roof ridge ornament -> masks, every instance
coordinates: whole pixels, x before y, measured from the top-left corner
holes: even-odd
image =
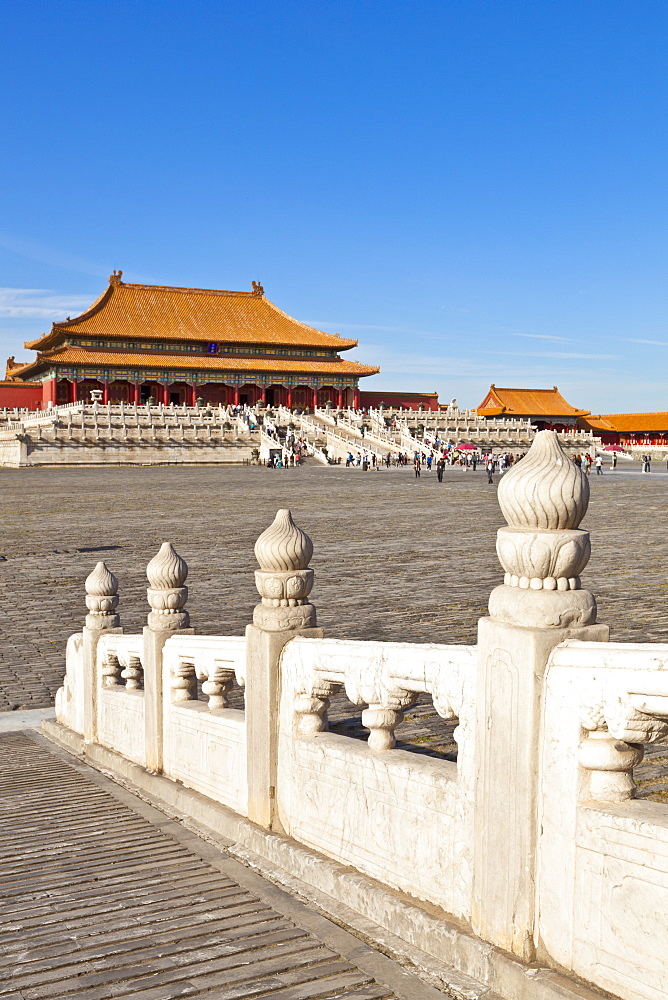
[[[252,294],[259,297],[264,295],[264,289],[262,285],[259,281],[252,281]]]
[[[114,270],[110,276],[109,281],[110,285],[114,286],[118,286],[122,284],[122,280],[123,270],[117,270],[119,271]]]

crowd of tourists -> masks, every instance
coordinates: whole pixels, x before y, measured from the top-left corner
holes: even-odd
[[[313,448],[305,438],[296,436],[294,429],[289,428],[284,439],[280,438],[276,426],[265,421],[264,428],[265,434],[276,441],[281,450],[270,453],[266,463],[269,468],[276,468],[293,467],[298,466],[307,455],[313,453]]]

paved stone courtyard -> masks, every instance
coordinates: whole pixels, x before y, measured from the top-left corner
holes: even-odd
[[[257,597],[253,580],[255,540],[281,506],[291,507],[295,520],[313,537],[316,581],[313,597],[322,627],[333,637],[459,643],[475,642],[477,619],[485,613],[488,593],[502,578],[494,549],[496,529],[503,523],[493,486],[488,486],[485,473],[448,469],[442,486],[426,471],[418,482],[409,468],[368,472],[310,465],[301,469],[269,470],[263,467],[193,468],[0,469],[0,610],[0,710],[49,706],[63,677],[66,637],[81,627],[85,613],[83,581],[98,559],[104,558],[120,580],[122,622],[127,631],[139,631],[147,615],[145,567],[164,539],[170,540],[189,563],[190,611],[197,632],[239,635],[250,620]],[[591,477],[592,499],[585,524],[592,532],[593,554],[584,582],[598,597],[600,621],[611,623],[614,640],[668,642],[668,537],[664,529],[668,513],[668,476],[621,471]],[[396,736],[411,749],[439,756],[456,752],[451,727],[435,719],[427,697],[410,711]],[[668,801],[668,747],[648,752],[659,761],[637,768],[643,794]],[[339,697],[332,706],[331,718],[338,731],[361,737],[360,710]]]
[[[413,971],[393,961],[221,850],[221,844],[204,839],[117,784],[34,735],[17,733],[0,735],[0,852],[3,874],[3,920],[0,929],[0,995],[3,1000],[173,1000],[178,997],[206,997],[210,1000],[407,1000],[442,1000],[447,994],[417,978]]]

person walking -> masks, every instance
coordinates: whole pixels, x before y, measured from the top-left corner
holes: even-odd
[[[613,453],[611,466],[612,470],[616,469],[617,463],[617,454]]]
[[[416,454],[414,460],[414,464],[415,478],[420,478],[421,467],[421,463],[420,458],[418,454]]]
[[[486,468],[488,479],[488,484],[493,484],[494,479],[493,481],[494,463],[490,456],[490,458],[486,464]]]
[[[436,466],[437,472],[437,478],[439,483],[443,483],[443,477],[445,465],[445,461],[442,456],[438,461]]]
[[[595,464],[596,466],[596,474],[601,476],[603,472],[602,467],[602,460],[601,456],[597,456]]]

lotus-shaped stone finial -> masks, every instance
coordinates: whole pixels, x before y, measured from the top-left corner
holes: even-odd
[[[172,589],[182,587],[188,575],[188,566],[184,559],[179,556],[170,542],[163,542],[158,553],[148,564],[146,572],[151,588],[158,590]]]
[[[99,561],[96,565],[94,569],[85,580],[85,592],[92,597],[101,597],[115,595],[118,590],[118,580],[111,572],[106,565],[104,561]]]
[[[262,572],[286,572],[307,569],[313,552],[313,545],[309,536],[295,525],[289,509],[279,509],[273,522],[258,538],[255,545],[255,555]]]
[[[118,581],[103,561],[99,561],[85,581],[86,603],[89,612],[86,618],[86,627],[97,631],[115,627],[119,625],[119,618],[116,612],[119,603],[118,590]]]
[[[586,477],[563,450],[555,431],[546,430],[538,432],[527,455],[502,478],[498,490],[498,500],[505,519],[510,527],[553,530],[576,529],[586,513],[589,500],[589,485]]]

